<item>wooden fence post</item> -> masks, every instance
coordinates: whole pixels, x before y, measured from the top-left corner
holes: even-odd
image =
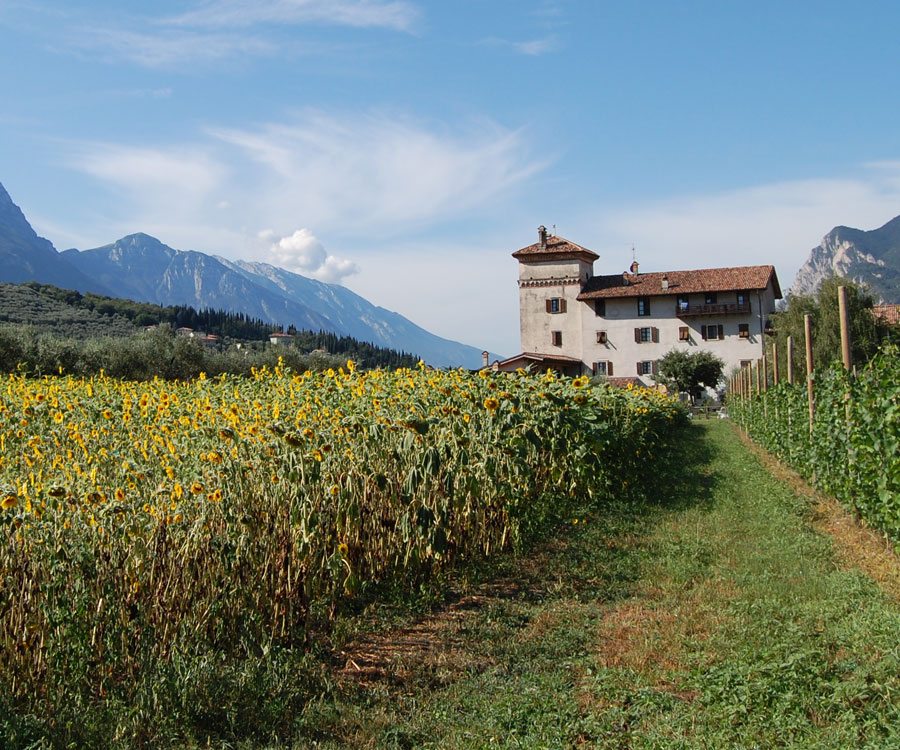
[[[814,403],[813,380],[812,340],[810,314],[804,314],[804,325],[806,356],[807,381],[809,412],[809,428],[812,432],[814,421]]]
[[[762,380],[762,392],[766,392],[768,387],[768,360],[767,355],[764,347],[763,352],[761,360]]]
[[[793,340],[792,336],[787,336],[787,379],[789,384],[793,386],[794,380],[793,357]]]
[[[845,286],[842,285],[838,287],[838,295],[842,357],[844,368],[848,371],[852,371],[849,330],[849,319],[847,307],[847,291]]]
[[[777,342],[773,341],[772,346],[773,375],[773,385],[776,386],[779,384],[779,368],[778,353]]]

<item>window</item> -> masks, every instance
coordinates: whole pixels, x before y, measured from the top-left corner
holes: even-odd
[[[601,361],[593,363],[593,375],[604,375],[608,377],[613,376],[613,365],[611,361]]]
[[[553,346],[562,347],[562,331],[551,331],[551,342]]]
[[[709,305],[717,303],[717,292],[706,292],[705,297],[705,304]]]
[[[701,333],[703,340],[720,340],[724,339],[724,329],[723,325],[705,325],[701,327]]]
[[[745,291],[741,291],[736,293],[736,303],[740,306],[749,305],[749,295]]]
[[[679,341],[690,341],[690,330],[688,326],[680,326],[679,329]]]
[[[638,343],[646,343],[650,342],[657,343],[659,342],[659,333],[658,328],[651,327],[634,328],[635,342]]]
[[[638,316],[650,316],[650,297],[639,297],[637,300],[637,312]]]
[[[750,336],[749,328],[749,324],[738,324],[739,336],[741,338],[749,338]]]
[[[594,301],[595,313],[596,316],[606,316],[606,303],[604,299],[598,299]]]
[[[687,310],[689,306],[688,297],[685,295],[677,295],[676,300],[676,312],[682,312]]]
[[[546,311],[553,314],[566,312],[566,300],[563,298],[550,298],[546,300]]]
[[[741,360],[740,362],[740,366],[743,370],[743,368],[751,367],[752,365],[752,360]]]
[[[656,373],[656,361],[641,361],[637,363],[637,375],[652,375]]]
[[[603,344],[607,344],[607,331],[596,331],[596,337],[597,343]]]

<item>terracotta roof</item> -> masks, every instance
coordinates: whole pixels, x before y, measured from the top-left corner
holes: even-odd
[[[783,297],[773,265],[645,273],[595,276],[587,281],[577,299],[582,300],[605,298],[675,295],[713,291],[731,291],[765,289],[771,278],[777,300]],[[668,281],[667,289],[663,288],[663,277]]]
[[[579,257],[590,262],[596,261],[600,257],[593,252],[564,238],[554,235],[547,236],[545,248],[541,249],[540,244],[536,243],[522,248],[512,253],[512,257],[522,260],[552,260],[575,256]]]
[[[874,305],[872,308],[872,313],[875,318],[880,320],[887,325],[896,325],[900,324],[900,305],[896,304],[885,304],[883,305]]]
[[[564,364],[581,364],[582,360],[572,357],[561,355],[537,353],[533,352],[524,352],[499,362],[500,365],[508,364],[517,360],[525,360],[546,363],[558,362]]]
[[[626,387],[630,384],[634,386],[638,386],[643,385],[642,381],[637,377],[632,376],[628,377],[610,377],[606,379],[606,382],[617,387]]]

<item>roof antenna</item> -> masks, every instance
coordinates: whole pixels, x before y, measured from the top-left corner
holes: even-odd
[[[637,276],[638,272],[639,265],[636,259],[634,243],[632,246],[632,256],[633,260],[629,270],[633,275]]]

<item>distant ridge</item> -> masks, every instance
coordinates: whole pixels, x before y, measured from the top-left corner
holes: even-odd
[[[268,264],[229,260],[200,252],[177,250],[144,233],[131,234],[110,244],[87,250],[70,249],[59,254],[50,242],[39,237],[0,184],[0,281],[17,283],[32,280],[62,288],[165,305],[188,305],[198,309],[217,309],[246,314],[278,326],[333,333],[394,350],[415,353],[431,365],[476,368],[482,365],[481,350],[428,332],[397,313],[376,306],[346,288],[308,278]]]
[[[790,291],[796,294],[814,294],[826,278],[836,275],[867,285],[875,297],[886,303],[895,304],[900,302],[900,215],[877,229],[866,231],[844,226],[835,227],[826,235],[818,246],[812,249],[806,262],[797,273]]]
[[[64,260],[49,241],[37,235],[18,206],[12,200],[4,186],[0,183],[0,281],[19,283],[31,281],[104,294],[109,293],[103,286],[70,265]]]

